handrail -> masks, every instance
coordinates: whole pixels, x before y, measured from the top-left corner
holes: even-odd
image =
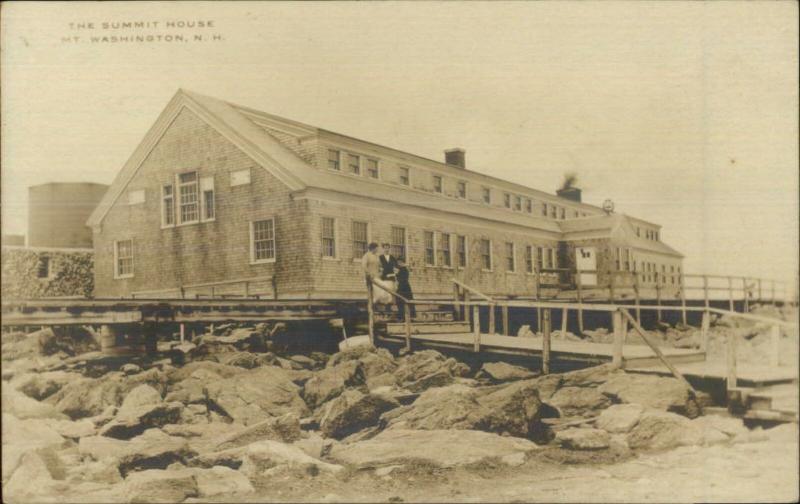
[[[392,290],[382,286],[375,282],[374,279],[370,278],[370,282],[375,286],[396,297],[402,300],[407,303],[411,303],[414,304],[413,301],[408,299],[396,292]]]
[[[454,278],[450,278],[452,282],[461,287],[484,299],[489,302],[496,302],[495,298],[490,297]]]

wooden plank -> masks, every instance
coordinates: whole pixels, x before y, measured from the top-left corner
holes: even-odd
[[[625,330],[627,327],[627,322],[623,317],[621,312],[617,311],[612,314],[613,330],[612,364],[617,368],[621,368],[623,364],[623,349],[625,338]]]
[[[749,312],[749,297],[750,291],[749,287],[747,283],[747,279],[743,277],[742,279],[743,299],[743,312]]]
[[[732,277],[727,277],[728,284],[729,304],[729,310],[733,312],[735,307],[734,301],[733,284]]]
[[[479,307],[474,305],[473,310],[474,337],[473,348],[474,352],[476,353],[480,352],[480,347],[481,339],[480,328]]]
[[[404,323],[405,327],[406,347],[406,351],[409,352],[411,351],[411,333],[412,331],[411,322],[410,305],[405,303],[404,308]]]
[[[709,327],[710,325],[710,314],[708,311],[704,311],[702,316],[701,327],[701,350],[707,353],[710,337]]]
[[[708,309],[710,304],[709,303],[709,296],[708,281],[708,277],[705,275],[702,276],[703,280],[704,300],[704,304],[706,309]]]
[[[185,341],[185,324],[181,323],[179,327],[180,327],[180,341],[182,345]]]
[[[726,380],[726,387],[728,391],[737,388],[737,373],[736,366],[737,368],[736,347],[736,333],[732,331],[729,331],[727,341]]]
[[[689,389],[696,393],[694,389],[678,370],[665,358],[661,350],[648,339],[644,330],[626,310],[623,309],[619,312],[632,323],[631,324],[640,336],[672,373],[677,378],[683,382]]]
[[[564,338],[566,333],[567,333],[568,327],[568,310],[565,306],[562,310],[561,333],[562,338]]]
[[[370,342],[373,346],[375,344],[374,321],[374,302],[373,285],[371,280],[367,283],[368,298],[367,302],[368,318],[368,333]]]
[[[503,335],[508,336],[509,334],[509,314],[507,305],[503,305],[501,308],[502,320],[503,331]]]
[[[14,313],[4,313],[1,318],[2,326],[40,326],[73,325],[110,324],[133,323],[141,322],[143,318],[139,310],[122,312],[109,311],[101,312],[82,312],[73,314],[65,311],[49,312],[40,311],[28,314]]]
[[[496,312],[496,305],[493,303],[489,303],[488,310],[488,318],[489,330],[488,328],[490,334],[494,334],[496,331],[496,324],[495,320]]]
[[[542,354],[542,373],[546,375],[550,373],[551,327],[551,310],[545,309],[543,312],[543,331]]]

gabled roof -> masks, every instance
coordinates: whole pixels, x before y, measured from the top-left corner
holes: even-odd
[[[588,238],[607,238],[620,246],[632,247],[642,250],[679,257],[683,257],[682,254],[662,241],[649,240],[636,235],[633,222],[639,220],[624,214],[610,214],[558,221],[565,238],[573,240]]]

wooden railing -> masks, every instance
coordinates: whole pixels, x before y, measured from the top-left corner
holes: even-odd
[[[664,356],[660,349],[648,337],[638,317],[631,315],[631,311],[662,311],[702,313],[700,330],[701,334],[699,349],[706,352],[709,345],[711,314],[725,315],[770,325],[770,338],[771,342],[770,365],[780,366],[780,348],[781,328],[798,330],[797,323],[754,314],[743,313],[706,306],[701,307],[685,306],[660,306],[635,304],[564,302],[518,300],[500,300],[487,295],[457,279],[452,279],[456,294],[452,301],[446,300],[439,304],[451,304],[465,314],[464,320],[468,320],[471,307],[472,311],[473,352],[480,352],[482,341],[479,307],[485,306],[489,308],[490,320],[495,307],[500,306],[504,314],[504,334],[508,333],[508,308],[536,309],[538,326],[543,335],[542,358],[542,373],[549,373],[550,367],[552,310],[562,310],[562,334],[566,333],[569,310],[604,312],[610,314],[613,331],[612,352],[612,364],[618,366],[623,365],[623,349],[629,324],[675,377],[691,387],[682,375]],[[374,343],[374,327],[372,286],[377,287],[406,302],[404,316],[406,349],[411,349],[412,320],[410,314],[410,305],[431,303],[429,301],[409,300],[398,293],[372,282],[369,289],[369,300],[368,304],[370,331],[370,338]],[[736,332],[728,332],[726,380],[728,390],[734,389],[737,383]],[[480,299],[471,299],[467,294],[471,294]],[[490,334],[494,332],[490,322]],[[459,295],[459,289],[463,292],[463,296]]]

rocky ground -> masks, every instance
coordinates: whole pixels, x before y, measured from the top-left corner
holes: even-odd
[[[3,334],[2,457],[3,500],[10,502],[110,502],[409,501],[605,501],[792,500],[797,498],[797,424],[751,431],[737,419],[701,415],[708,396],[693,394],[673,378],[631,374],[604,366],[546,376],[504,363],[486,363],[478,370],[429,349],[400,356],[364,345],[331,355],[313,352],[306,355],[268,352],[265,329],[225,326],[159,358],[108,358],[99,353],[93,335],[84,331]]]

